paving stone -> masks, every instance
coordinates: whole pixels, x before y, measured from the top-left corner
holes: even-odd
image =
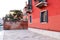
[[[28,30],[5,30],[4,33],[4,40],[60,40],[58,39],[46,36],[32,32]]]

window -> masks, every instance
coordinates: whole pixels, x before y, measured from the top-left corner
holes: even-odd
[[[32,9],[32,0],[28,0],[28,9]]]
[[[30,23],[32,23],[32,16],[30,16]]]
[[[46,2],[48,0],[37,0],[40,2]]]
[[[28,5],[32,5],[32,0],[28,0]]]
[[[42,23],[43,22],[48,22],[48,11],[46,10],[41,12],[41,17],[40,15],[41,19],[40,17]]]
[[[48,0],[33,0],[36,2],[37,1],[42,2],[46,2]]]

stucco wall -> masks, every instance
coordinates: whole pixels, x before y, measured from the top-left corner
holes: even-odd
[[[29,13],[29,17],[31,14],[32,18],[32,23],[30,23],[30,20],[28,20],[29,22],[28,26],[32,28],[45,29],[49,30],[60,31],[60,0],[47,0],[48,4],[48,6],[42,9],[37,8],[34,4],[34,1],[35,0],[32,0],[32,4],[33,4],[32,6],[33,10],[32,8],[33,11],[30,15]],[[40,12],[43,10],[48,10],[48,23],[41,23],[40,20]]]

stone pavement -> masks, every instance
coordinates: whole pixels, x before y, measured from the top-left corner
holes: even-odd
[[[5,31],[0,31],[0,40],[3,40],[4,32]]]
[[[4,31],[3,30],[3,26],[0,26],[0,40],[3,40]]]
[[[46,36],[32,32],[28,30],[5,30],[4,33],[4,39],[2,40],[60,40],[58,39]]]

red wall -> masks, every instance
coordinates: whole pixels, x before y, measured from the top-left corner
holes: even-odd
[[[48,10],[48,23],[43,23],[45,24],[40,23],[40,13],[41,9],[37,8],[34,4],[34,0],[32,0],[32,6],[33,10],[32,8],[33,12],[27,16],[33,15],[32,16],[32,22],[31,24],[29,19],[28,22],[28,26],[32,28],[33,28],[46,29],[56,31],[60,31],[60,0],[47,0],[48,2],[48,6],[47,7],[42,9],[42,10],[46,10],[44,9]]]

